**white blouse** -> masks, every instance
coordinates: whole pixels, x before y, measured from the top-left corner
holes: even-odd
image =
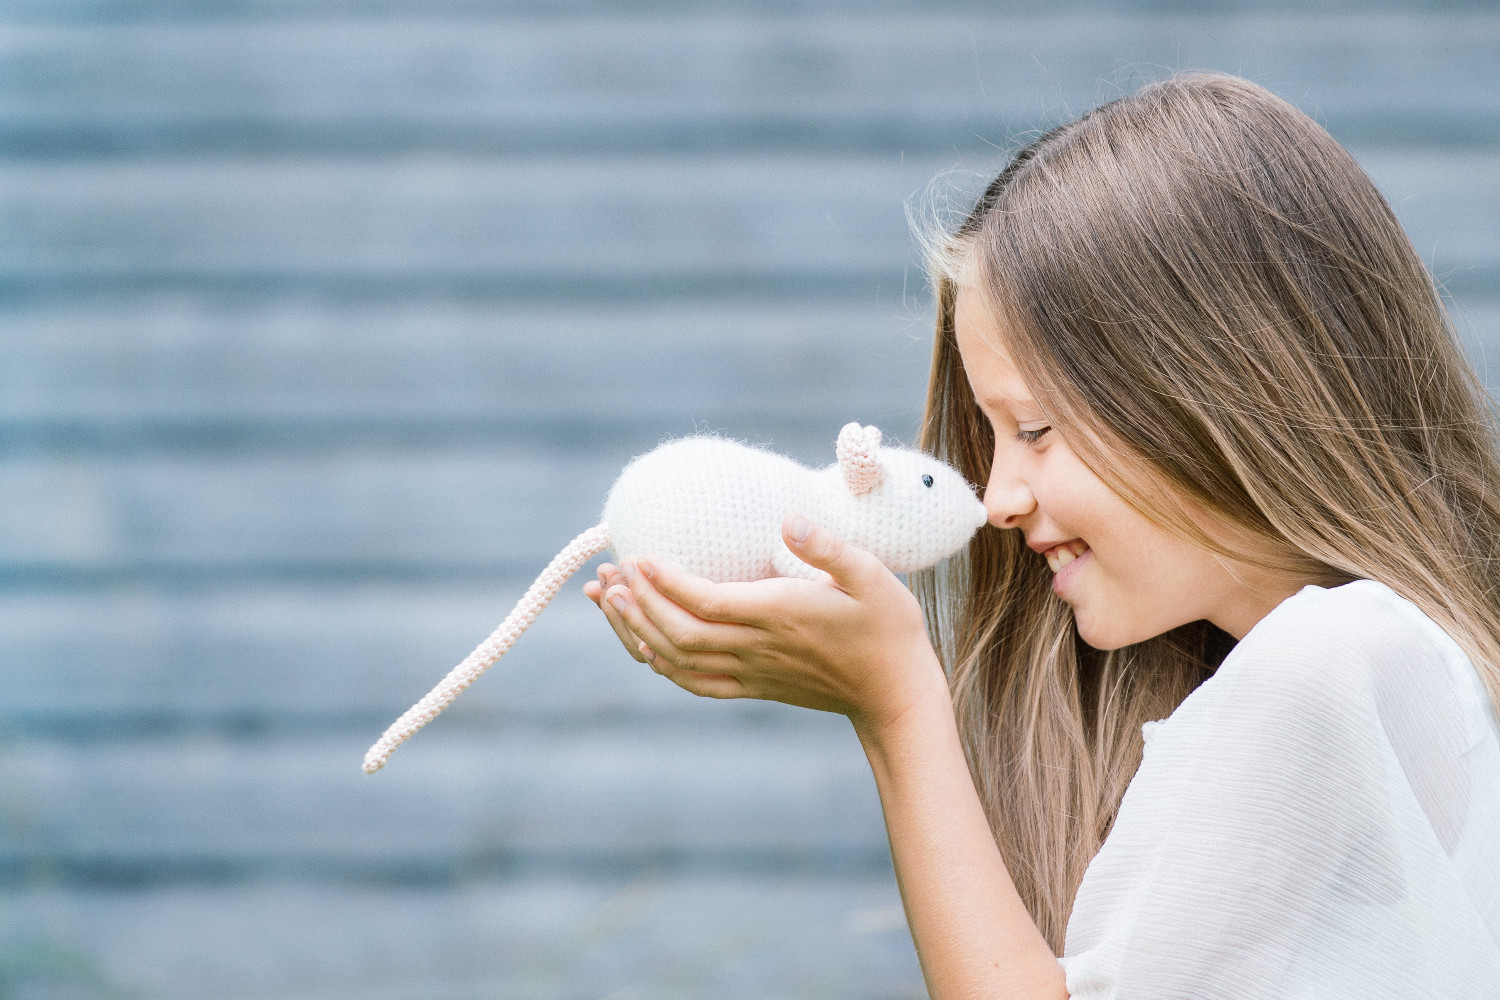
[[[1165,720],[1146,724],[1144,760],[1123,798],[1114,827],[1081,882],[1067,930],[1063,965],[1073,998],[1384,1000],[1388,998],[1500,998],[1500,722],[1471,661],[1433,621],[1383,584],[1363,579],[1336,588],[1304,587],[1256,624],[1216,671]]]

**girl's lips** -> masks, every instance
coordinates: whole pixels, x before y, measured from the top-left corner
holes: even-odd
[[[1061,597],[1065,596],[1064,592],[1084,564],[1092,558],[1092,549],[1086,549],[1083,553],[1057,571],[1053,576],[1052,585],[1054,592]]]

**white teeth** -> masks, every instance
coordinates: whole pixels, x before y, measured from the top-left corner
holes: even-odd
[[[1061,545],[1048,552],[1045,557],[1051,570],[1055,573],[1073,561],[1087,551],[1089,547],[1084,543],[1079,541]]]

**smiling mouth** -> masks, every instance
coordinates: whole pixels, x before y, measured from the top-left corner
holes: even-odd
[[[1080,540],[1065,543],[1046,551],[1044,555],[1051,570],[1055,573],[1089,550],[1088,545]]]

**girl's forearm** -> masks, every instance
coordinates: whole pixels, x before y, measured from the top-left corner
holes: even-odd
[[[930,694],[874,733],[855,724],[879,788],[898,882],[927,986],[933,1000],[1020,998],[1058,1000],[1067,997],[1063,970],[1022,902],[993,839],[964,758],[946,686],[935,686]]]

